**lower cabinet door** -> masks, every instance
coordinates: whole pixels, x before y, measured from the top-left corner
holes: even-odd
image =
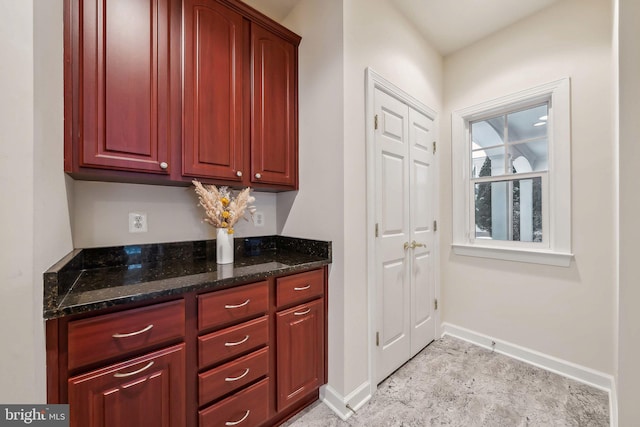
[[[260,425],[267,420],[269,413],[269,379],[267,378],[233,395],[210,407],[199,412],[199,427],[227,427],[231,426],[248,427],[255,427]]]
[[[277,337],[277,407],[279,411],[306,396],[324,383],[324,302],[322,298],[312,302],[294,307],[277,313],[276,327]]]
[[[186,425],[185,402],[185,345],[181,344],[81,375],[69,379],[70,426],[75,427],[181,427]]]

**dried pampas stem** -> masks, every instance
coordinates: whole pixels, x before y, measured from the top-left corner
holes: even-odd
[[[234,199],[229,189],[225,186],[218,188],[214,185],[203,185],[198,180],[193,180],[195,191],[199,198],[199,204],[205,211],[206,216],[203,220],[208,223],[217,228],[226,228],[229,235],[234,232],[233,227],[240,218],[248,219],[243,216],[246,210],[252,217],[255,212],[255,207],[251,205],[256,199],[250,195],[251,188],[246,188],[238,193]]]

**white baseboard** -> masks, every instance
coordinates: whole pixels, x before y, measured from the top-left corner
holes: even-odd
[[[580,382],[597,388],[610,393],[614,384],[613,381],[613,376],[579,365],[523,347],[460,327],[445,322],[442,325],[442,336],[447,335],[467,341],[484,348],[493,349],[497,352],[516,359]],[[495,341],[495,346],[490,345]]]
[[[320,400],[325,404],[344,421],[345,421],[356,411],[369,401],[371,397],[369,381],[368,381],[358,386],[355,390],[345,397],[341,396],[338,392],[329,385],[323,386],[320,391]],[[352,410],[347,407],[348,404],[352,409]]]

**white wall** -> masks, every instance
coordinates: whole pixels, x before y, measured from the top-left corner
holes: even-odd
[[[45,402],[46,370],[44,324],[42,317],[43,284],[42,275],[48,268],[73,249],[69,207],[67,200],[71,181],[63,172],[64,121],[63,90],[63,64],[60,59],[63,55],[63,0],[34,0],[34,185],[34,283],[33,308],[34,328],[32,338],[34,342],[34,354],[36,366],[33,373],[36,378],[32,391],[38,401]]]
[[[388,0],[334,0],[326,2],[303,0],[285,20],[285,25],[303,36],[300,48],[300,191],[296,194],[278,194],[278,222],[283,234],[299,234],[332,240],[334,252],[330,278],[329,328],[330,332],[329,385],[343,398],[368,382],[368,333],[366,243],[366,187],[364,110],[365,102],[364,79],[366,67],[370,66],[380,74],[437,111],[441,109],[442,62],[440,57]]]
[[[197,206],[198,200],[193,187],[174,187],[132,184],[80,181],[74,181],[72,202],[73,208],[73,239],[74,247],[79,248],[148,243],[171,242],[210,239],[215,239],[215,229],[202,221],[204,214],[203,208]],[[247,221],[241,220],[235,225],[235,237],[242,237],[264,235],[272,235],[276,233],[276,193],[254,192],[256,210],[264,214],[264,226],[256,227],[251,220]],[[142,212],[147,214],[148,229],[147,233],[128,233],[128,212]]]
[[[638,80],[640,73],[640,53],[638,52],[640,4],[637,0],[619,0],[619,103],[620,124],[619,143],[619,256],[619,331],[618,380],[619,426],[624,427],[636,426],[640,417],[640,405],[638,405],[638,392],[640,381],[640,312],[638,308],[640,301],[638,246],[640,239],[640,230],[638,226],[638,214],[640,210],[640,192],[638,188],[638,166],[640,162],[640,120],[640,106],[637,101],[640,97],[640,84]]]
[[[34,137],[33,38],[33,1],[17,1],[3,0],[0,4],[0,56],[12,59],[3,61],[0,91],[3,95],[0,105],[0,180],[0,198],[3,202],[3,207],[0,211],[1,240],[3,245],[3,254],[0,261],[2,311],[0,309],[0,322],[6,326],[0,329],[1,342],[6,343],[0,357],[0,371],[3,384],[9,384],[13,386],[0,389],[0,400],[7,403],[35,399],[37,394],[30,390],[33,384],[42,380],[35,377],[36,356],[32,333],[35,329],[34,310],[31,305],[35,297],[33,264],[34,214],[34,187],[33,164]],[[8,325],[19,325],[9,329]]]
[[[4,344],[0,356],[0,403],[46,402],[46,390],[44,324],[42,317],[42,272],[72,249],[65,180],[63,172],[62,127],[63,106],[62,47],[62,0],[0,0],[0,55],[11,60],[2,61],[0,87],[0,194],[4,206],[0,212],[0,240],[2,244],[2,256],[0,260],[0,321],[4,326],[0,331],[0,341]]]
[[[365,68],[370,67],[385,78],[437,112],[441,113],[442,85],[442,61],[440,55],[424,40],[410,23],[396,9],[391,0],[349,0],[344,2],[344,39],[345,53],[344,86],[344,185],[345,321],[345,390],[352,391],[368,380],[368,364],[365,363],[368,351],[368,319],[366,199],[365,97]]]
[[[332,0],[321,2],[314,0],[302,0],[282,23],[303,37],[299,50],[299,176],[300,192],[278,193],[278,232],[285,235],[332,241],[333,261],[329,274],[329,361],[328,372],[329,384],[340,393],[344,393],[344,319],[344,211],[342,207],[344,171],[344,160],[342,151],[344,119],[343,98],[344,85],[343,70],[343,23],[342,0]]]
[[[442,220],[441,247],[443,321],[522,346],[608,374],[613,374],[615,300],[614,173],[613,169],[614,133],[611,113],[613,96],[612,67],[612,13],[610,0],[565,0],[452,55],[445,59],[445,112],[441,123],[443,146],[451,143],[450,112],[565,77],[570,77],[572,86],[572,245],[575,259],[569,268],[565,268],[456,256],[451,251],[451,169],[450,146],[441,150],[441,210]]]

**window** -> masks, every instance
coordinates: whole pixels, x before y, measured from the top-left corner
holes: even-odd
[[[569,78],[558,81],[452,113],[453,156],[454,232],[453,250],[457,254],[554,265],[569,266],[571,258],[570,209],[571,205],[570,182],[570,117]]]
[[[545,243],[549,241],[543,223],[543,198],[545,203],[548,192],[546,185],[546,173],[548,169],[548,101],[542,104],[470,122],[471,182],[472,207],[471,212],[473,218],[471,225],[476,239]]]

